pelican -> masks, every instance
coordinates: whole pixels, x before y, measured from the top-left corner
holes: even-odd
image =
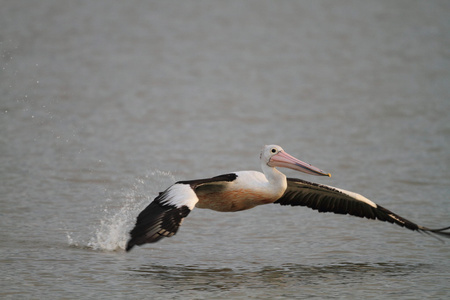
[[[156,197],[138,216],[135,226],[130,232],[131,237],[126,245],[126,251],[130,251],[135,245],[139,245],[156,242],[165,237],[170,237],[176,234],[183,220],[195,207],[199,208],[210,209],[221,212],[234,212],[250,209],[256,206],[273,203],[294,206],[305,206],[321,212],[330,212],[338,214],[347,214],[358,217],[390,222],[414,231],[433,233],[450,238],[450,232],[443,232],[450,228],[432,229],[418,225],[394,213],[359,194],[330,186],[315,183],[293,178],[288,178],[275,167],[287,168],[313,175],[330,177],[331,175],[288,154],[279,145],[265,145],[260,155],[260,162],[263,173],[255,171],[241,171],[217,176],[212,178],[183,181],[178,181]]]

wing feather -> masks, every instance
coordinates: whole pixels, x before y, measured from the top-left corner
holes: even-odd
[[[191,209],[186,205],[181,205],[177,206],[170,203],[168,199],[169,192],[167,191],[161,193],[138,215],[135,226],[130,233],[131,237],[126,246],[126,251],[130,251],[135,245],[141,245],[147,243],[153,243],[158,241],[164,237],[170,237],[176,234],[184,218],[190,213]]]
[[[441,231],[450,229],[449,227],[438,229],[430,229],[416,224],[371,201],[363,196],[352,192],[336,188],[330,186],[313,183],[299,179],[291,178],[287,178],[288,186],[283,196],[274,202],[282,205],[301,206],[305,206],[321,212],[330,212],[338,214],[347,214],[363,218],[376,219],[396,224],[400,226],[405,227],[411,230],[420,231],[432,232],[443,236],[450,237],[450,233]]]
[[[179,181],[160,194],[138,215],[135,226],[130,232],[131,237],[126,246],[126,251],[130,251],[135,245],[141,245],[147,243],[153,243],[158,241],[164,237],[170,237],[176,234],[184,219],[194,208],[199,199],[196,194],[197,189],[207,186],[213,186],[222,181],[231,181],[237,178],[237,174],[226,174],[211,178],[186,181]]]

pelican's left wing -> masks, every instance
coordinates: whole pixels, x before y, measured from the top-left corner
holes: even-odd
[[[236,180],[236,174],[226,174],[211,178],[177,182],[161,193],[138,215],[135,226],[130,232],[131,237],[126,246],[126,251],[130,251],[135,245],[139,245],[156,242],[165,237],[170,237],[176,234],[184,218],[192,211],[199,200],[196,194],[196,188],[203,187],[209,185],[214,186],[219,182]]]
[[[359,194],[329,186],[313,183],[299,179],[291,178],[287,179],[288,186],[283,196],[274,202],[282,205],[301,206],[305,206],[321,212],[330,212],[338,214],[347,214],[364,218],[373,219],[394,223],[412,230],[419,231],[432,232],[443,236],[450,237],[450,232],[442,232],[449,229],[449,227],[438,229],[430,229],[416,224],[371,201],[365,197]]]

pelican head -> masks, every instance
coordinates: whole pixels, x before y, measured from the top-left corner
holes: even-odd
[[[289,168],[298,171],[313,175],[322,176],[326,176],[331,177],[330,173],[326,173],[318,168],[313,166],[298,159],[290,155],[283,150],[281,146],[275,145],[267,145],[263,147],[260,157],[261,162],[272,168],[278,167]]]

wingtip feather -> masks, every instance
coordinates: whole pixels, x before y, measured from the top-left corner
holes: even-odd
[[[129,241],[126,246],[126,252],[128,252],[136,245],[130,241]]]
[[[447,227],[446,227],[438,229],[431,229],[424,227],[418,228],[422,231],[428,232],[431,233],[436,234],[443,237],[450,238],[450,232],[445,232],[445,231],[450,229],[450,226],[449,226]]]

